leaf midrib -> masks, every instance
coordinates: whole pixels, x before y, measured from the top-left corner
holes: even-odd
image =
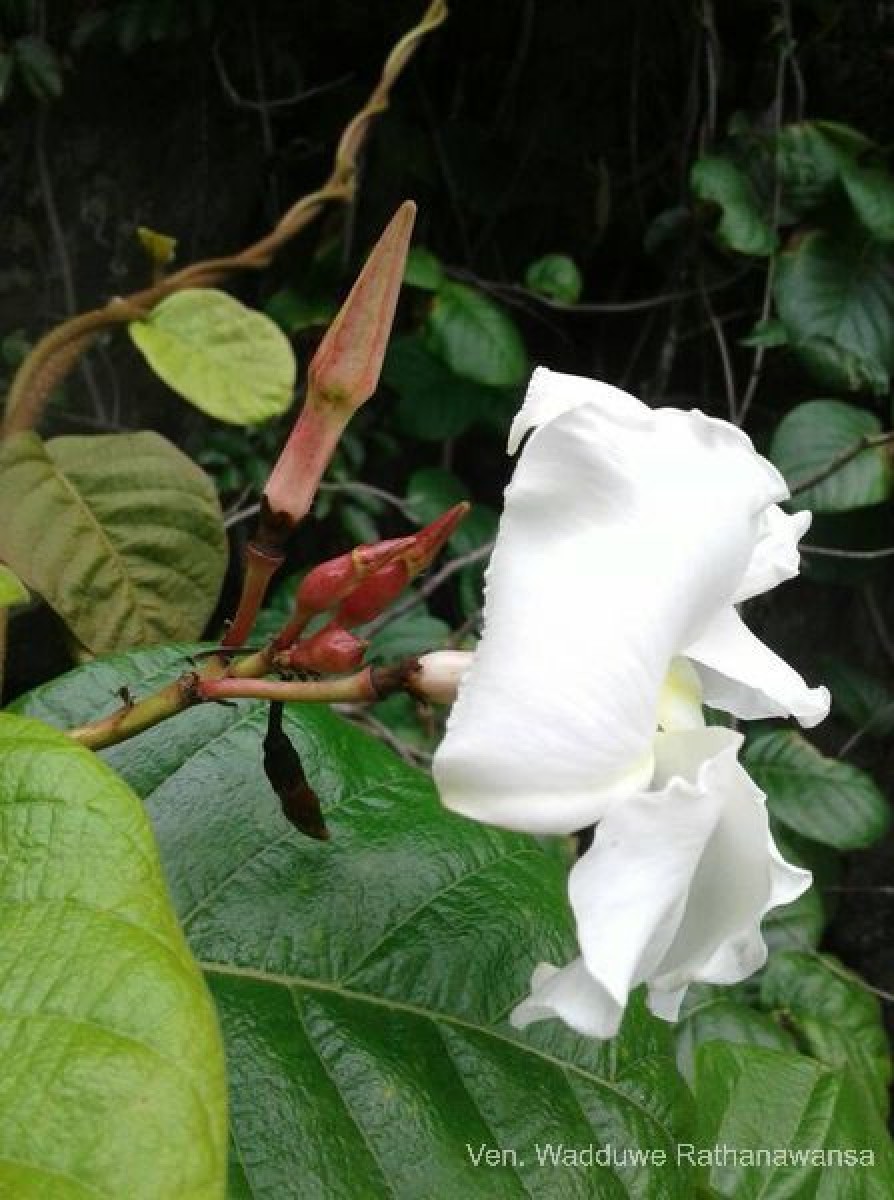
[[[507,1036],[494,1028],[450,1013],[430,1010],[418,1005],[342,987],[337,982],[312,979],[307,977],[283,975],[249,967],[198,959],[198,964],[205,974],[248,979],[288,989],[299,988],[422,1018],[433,1023],[443,1023],[489,1038],[546,1062],[563,1072],[575,1074],[585,1081],[614,1094],[622,1102],[637,1110],[672,1143],[674,1139],[672,1132],[653,1113],[634,1098],[611,1082],[575,1064],[559,1058],[540,1048]]]
[[[135,583],[127,570],[125,561],[84,496],[52,456],[49,450],[44,449],[45,459],[50,472],[71,494],[77,504],[86,515],[100,543],[105,545],[116,568],[132,598],[131,608],[143,632],[143,640],[152,641],[152,632],[141,606],[140,596]]]

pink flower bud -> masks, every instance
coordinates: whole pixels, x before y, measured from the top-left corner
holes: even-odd
[[[343,626],[350,627],[364,624],[382,613],[403,591],[410,579],[409,570],[405,561],[395,561],[373,574],[350,593],[341,603],[337,612],[337,619]]]
[[[276,664],[298,670],[308,670],[321,673],[341,673],[354,670],[361,665],[368,643],[343,628],[333,623],[326,626],[315,634],[277,655]]]
[[[454,506],[418,532],[412,540],[413,544],[409,551],[403,555],[403,560],[407,565],[411,579],[429,567],[434,559],[455,531],[457,527],[470,510],[470,504],[464,501]]]
[[[373,393],[378,383],[400,289],[416,208],[410,200],[399,208],[370,255],[345,302],[320,344],[309,367],[307,397],[302,411],[265,487],[267,538],[278,541],[308,512],[322,477],[350,417]]]

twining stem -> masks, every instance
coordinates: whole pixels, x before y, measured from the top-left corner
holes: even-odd
[[[447,17],[446,0],[432,0],[420,23],[396,43],[387,58],[380,78],[362,109],[349,121],[338,142],[330,175],[321,188],[295,202],[267,235],[238,253],[194,263],[125,298],[114,298],[105,305],[64,322],[39,339],[18,369],[9,392],[0,439],[36,426],[51,392],[66,375],[104,329],[145,316],[165,297],[182,289],[211,286],[237,271],[265,269],[283,245],[312,222],[330,201],[349,203],[354,197],[358,156],[373,119],[387,108],[391,89],[421,40]]]
[[[100,750],[122,742],[202,702],[231,700],[242,698],[281,702],[342,703],[370,703],[411,687],[413,678],[420,669],[417,660],[409,659],[388,667],[367,667],[351,676],[309,681],[277,681],[262,678],[273,669],[274,650],[271,645],[229,665],[219,654],[209,659],[201,671],[187,672],[165,687],[140,701],[128,702],[111,714],[86,725],[67,731],[70,738],[90,749]]]

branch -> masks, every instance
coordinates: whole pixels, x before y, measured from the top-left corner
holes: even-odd
[[[19,367],[10,389],[0,439],[36,426],[51,391],[66,375],[103,330],[143,317],[167,296],[187,288],[208,287],[239,271],[260,270],[267,267],[281,247],[312,222],[330,201],[350,202],[354,195],[358,156],[374,118],[387,109],[390,91],[421,40],[447,18],[447,0],[432,0],[421,22],[396,43],[385,62],[381,76],[363,108],[348,122],[338,143],[330,176],[320,188],[294,203],[267,235],[237,253],[194,263],[125,298],[113,298],[107,304],[64,322],[39,340]]]

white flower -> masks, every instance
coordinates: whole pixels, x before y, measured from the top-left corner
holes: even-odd
[[[654,1009],[672,1018],[688,981],[731,982],[752,973],[766,956],[758,922],[767,909],[793,899],[809,885],[809,874],[783,864],[770,838],[763,798],[737,762],[738,734],[702,728],[700,700],[744,718],[795,715],[804,726],[818,722],[829,709],[826,689],[809,689],[800,676],[749,632],[733,606],[797,573],[797,542],[809,523],[809,514],[786,515],[777,505],[789,495],[783,478],[739,429],[697,411],[653,410],[611,386],[539,369],[510,434],[511,451],[531,432],[509,487],[487,583],[484,635],[464,679],[433,767],[444,805],[474,819],[536,833],[567,833],[598,823],[593,844],[571,873],[570,891],[583,958],[559,972],[543,964],[535,976],[533,995],[515,1013],[520,1023],[557,1013],[581,1030],[607,1037],[616,1030],[630,988],[647,981]]]

